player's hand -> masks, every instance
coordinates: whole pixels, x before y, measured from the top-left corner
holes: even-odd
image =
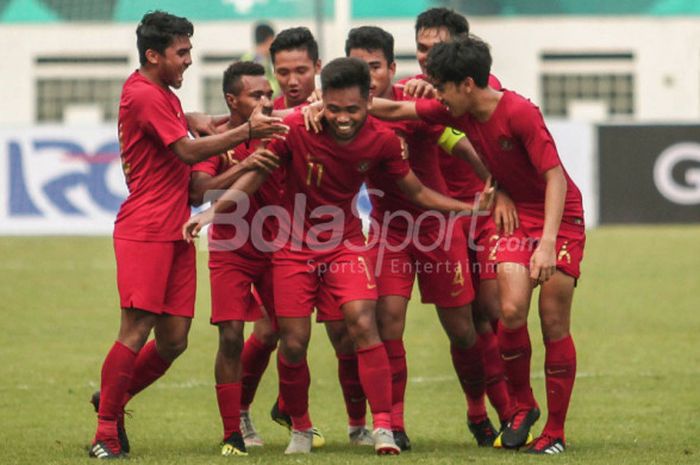
[[[260,101],[252,113],[248,121],[250,125],[250,133],[252,139],[280,139],[284,140],[284,136],[289,132],[289,126],[282,124],[282,118],[265,115],[264,108]]]
[[[211,207],[206,210],[194,215],[184,224],[182,229],[183,239],[190,243],[194,241],[199,235],[200,230],[206,225],[212,223],[214,216],[214,208]]]
[[[189,130],[197,138],[206,135],[211,135],[217,132],[216,127],[228,121],[228,117],[226,116],[217,118],[200,112],[191,112],[185,114]]]
[[[530,260],[530,279],[534,287],[545,282],[551,278],[556,271],[556,259],[555,246],[553,241],[540,241],[537,247],[533,253]]]
[[[490,175],[486,180],[484,188],[478,197],[478,213],[486,212],[490,212],[493,206],[495,195],[496,190],[493,184],[493,179]]]
[[[411,79],[404,84],[404,94],[416,98],[435,98],[437,94],[435,88],[428,81],[421,79],[417,79],[413,78],[415,79]]]
[[[516,207],[513,201],[505,192],[496,189],[494,203],[493,216],[497,230],[506,236],[510,236],[519,226],[519,221]]]
[[[320,89],[314,89],[314,90],[307,99],[307,102],[312,103],[314,103],[322,100],[322,96],[321,91]]]
[[[257,150],[244,159],[242,163],[245,169],[250,170],[257,169],[269,173],[278,168],[280,163],[279,158],[277,155],[263,147],[259,147]]]
[[[321,132],[322,128],[322,120],[324,107],[322,101],[318,101],[306,106],[301,109],[304,119],[306,130],[309,131],[313,130],[317,134]]]

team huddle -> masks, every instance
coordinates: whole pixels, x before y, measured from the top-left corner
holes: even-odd
[[[576,352],[570,332],[571,304],[586,241],[581,195],[563,167],[538,107],[505,86],[492,73],[489,45],[470,33],[467,19],[451,10],[435,7],[418,15],[414,31],[421,74],[395,83],[394,39],[389,32],[371,25],[349,30],[344,56],[321,66],[317,43],[309,30],[300,26],[279,32],[270,45],[270,57],[282,95],[275,99],[264,67],[252,61],[236,61],[223,72],[223,92],[229,112],[224,118],[184,112],[172,88],[179,88],[191,59],[192,23],[164,12],[146,13],[136,31],[141,66],[125,82],[120,102],[119,135],[122,165],[129,192],[116,218],[114,238],[121,317],[119,336],[104,360],[100,390],[92,398],[99,420],[89,456],[105,459],[122,457],[131,452],[123,418],[127,401],[161,377],[185,349],[195,303],[195,237],[208,224],[211,323],[219,329],[219,343],[215,361],[216,396],[223,425],[222,456],[247,455],[250,448],[264,445],[249,413],[259,383],[275,350],[279,387],[271,418],[291,431],[285,454],[303,454],[326,444],[309,413],[310,372],[307,359],[313,313],[324,326],[336,354],[350,445],[372,447],[378,455],[395,455],[412,448],[404,420],[404,398],[408,377],[403,334],[414,281],[418,281],[422,303],[433,305],[450,344],[450,356],[466,401],[467,426],[479,446],[514,449],[536,454],[557,454],[565,451],[564,425],[576,373]],[[544,343],[547,420],[538,437],[530,432],[541,414],[530,384],[531,345],[527,322],[532,290],[540,285],[538,306]],[[355,204],[364,184],[372,205],[369,230],[365,232]],[[486,397],[498,414],[498,428],[487,415]],[[190,207],[208,202],[212,206],[190,218]],[[244,323],[253,322],[253,333],[244,338]],[[314,89],[316,74],[320,73],[321,90]]]

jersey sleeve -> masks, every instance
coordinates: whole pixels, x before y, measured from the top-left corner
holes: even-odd
[[[462,139],[466,137],[464,133],[460,131],[450,127],[446,127],[438,140],[438,145],[447,153],[451,155],[455,145]]]
[[[449,126],[453,123],[454,119],[445,106],[435,99],[417,99],[415,105],[416,112],[419,118],[425,122],[431,124],[436,124]]]
[[[403,151],[400,140],[394,135],[388,135],[382,149],[383,158],[382,159],[383,172],[393,178],[400,179],[408,175],[410,168],[407,160],[403,158]]]
[[[202,172],[209,175],[213,177],[217,175],[221,164],[221,155],[211,157],[192,166],[192,172]]]
[[[173,107],[161,93],[142,91],[134,99],[138,123],[144,132],[160,140],[165,147],[182,138],[188,136],[187,128],[178,117],[177,112]]]
[[[561,165],[561,163],[554,141],[544,122],[543,116],[537,107],[528,101],[516,106],[510,119],[512,134],[523,144],[531,162],[540,175],[557,166]]]

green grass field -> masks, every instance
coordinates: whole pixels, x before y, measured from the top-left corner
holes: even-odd
[[[131,462],[142,464],[219,464],[227,460],[245,463],[306,463],[361,464],[392,461],[418,464],[521,463],[652,464],[700,463],[700,448],[695,441],[700,435],[700,227],[664,227],[602,228],[589,232],[583,275],[574,302],[573,330],[578,350],[578,376],[568,420],[569,450],[560,457],[532,457],[511,452],[478,449],[465,428],[465,402],[451,367],[447,343],[432,309],[415,302],[411,305],[406,339],[409,361],[409,380],[407,396],[407,426],[415,449],[397,458],[377,458],[367,449],[350,448],[347,444],[344,411],[335,371],[335,357],[321,327],[316,326],[310,353],[312,375],[311,411],[315,424],[325,432],[328,447],[303,458],[282,456],[288,434],[266,416],[276,392],[276,375],[271,368],[264,377],[252,413],[267,445],[244,458],[221,458],[219,454],[220,427],[213,386],[213,360],[217,332],[208,323],[208,284],[205,253],[199,253],[199,299],[188,351],[174,364],[169,373],[130,404],[133,414],[127,424],[132,444]],[[58,464],[89,463],[85,449],[94,431],[95,417],[87,400],[98,385],[102,360],[117,333],[118,313],[112,249],[109,238],[1,238],[0,243],[0,299],[2,303],[0,343],[0,464]],[[533,341],[533,388],[544,407],[543,354],[535,311],[530,324]],[[543,419],[534,428],[539,433]]]

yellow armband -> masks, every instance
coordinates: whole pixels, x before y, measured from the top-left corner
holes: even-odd
[[[467,136],[462,132],[457,130],[450,127],[446,127],[440,137],[438,141],[438,145],[446,152],[451,155],[454,147],[460,140]]]

